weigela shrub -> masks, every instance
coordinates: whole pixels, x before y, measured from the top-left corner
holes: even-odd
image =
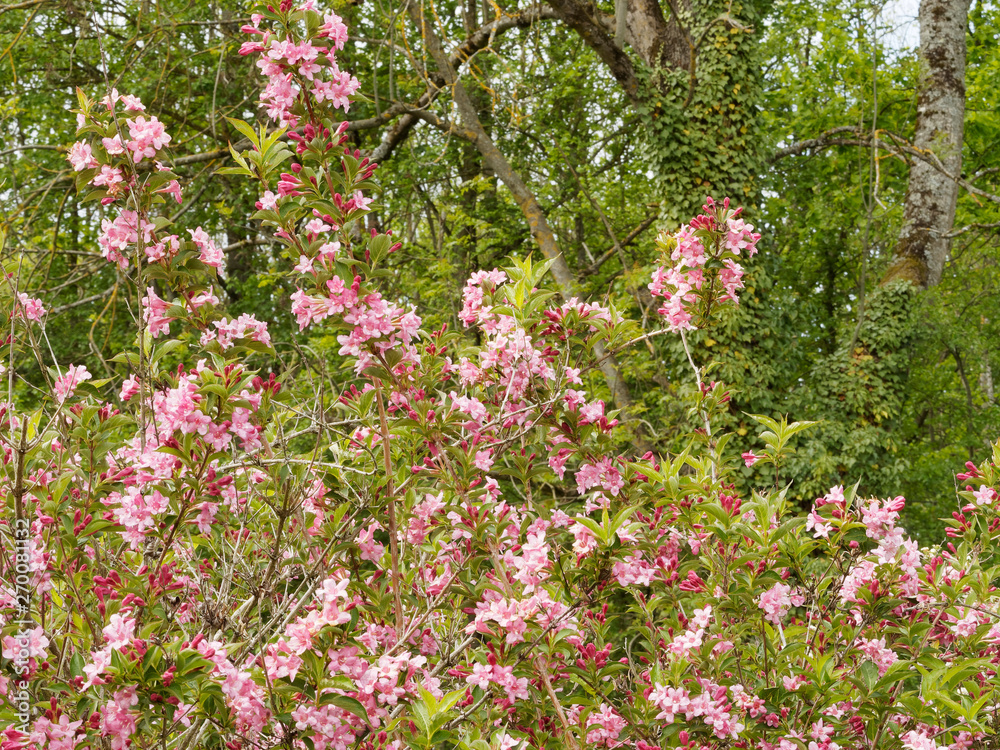
[[[308,2],[257,9],[244,47],[267,80],[260,100],[274,126],[232,124],[250,143],[224,172],[250,178],[261,189],[255,220],[274,231],[295,289],[287,304],[304,335],[333,337],[357,384],[330,395],[320,374],[265,378],[251,367],[253,354],[273,351],[267,324],[250,315],[227,318],[216,283],[225,253],[205,229],[173,227],[159,205],[184,198],[176,176],[160,164],[171,138],[136,98],[113,91],[99,101],[80,96],[80,140],[68,153],[80,186],[106,206],[99,249],[129,282],[140,313],[135,347],[117,356],[118,376],[96,381],[84,367],[51,364],[49,396],[33,411],[7,401],[0,410],[4,492],[3,553],[3,749],[144,748],[559,748],[959,749],[988,746],[996,729],[996,666],[1000,641],[996,573],[998,457],[959,476],[969,484],[944,546],[922,551],[897,524],[904,500],[865,498],[836,486],[805,512],[789,505],[779,484],[739,497],[732,482],[743,462],[781,465],[804,424],[759,417],[761,443],[742,445],[711,431],[711,418],[727,407],[728,391],[696,368],[698,429],[680,456],[621,453],[615,415],[595,394],[595,345],[620,353],[643,336],[613,308],[557,298],[543,288],[546,267],[527,260],[471,275],[463,294],[462,331],[424,329],[416,312],[385,287],[387,257],[401,247],[389,234],[361,230],[371,203],[375,165],[346,149],[342,116],[359,84],[335,62],[348,34],[340,18]],[[737,303],[745,259],[761,239],[729,204],[710,201],[689,225],[659,238],[662,257],[649,285],[669,331],[705,325],[720,305]],[[6,291],[8,346],[41,353],[45,304],[14,286]]]

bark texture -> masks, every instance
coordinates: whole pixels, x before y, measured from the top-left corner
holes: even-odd
[[[672,67],[690,72],[694,59],[694,46],[686,28],[682,27],[679,18],[681,11],[687,9],[685,0],[670,3],[671,12],[669,21],[665,19],[659,0],[628,0],[627,31],[626,38],[647,67],[652,69]]]
[[[632,61],[622,48],[614,42],[615,24],[614,17],[606,17],[592,5],[584,0],[552,0],[551,6],[560,19],[577,33],[583,40],[598,56],[621,87],[632,104],[638,104],[640,100],[640,83]],[[632,3],[628,2],[627,17],[631,18]],[[632,38],[626,25],[625,34],[626,41]]]
[[[919,13],[920,29],[920,77],[914,146],[921,151],[933,152],[944,168],[945,174],[926,160],[915,160],[911,166],[904,211],[904,221],[892,260],[882,283],[904,280],[924,289],[939,283],[950,248],[950,241],[947,236],[953,227],[959,186],[952,177],[960,177],[963,134],[965,93],[966,35],[969,0],[921,0]]]

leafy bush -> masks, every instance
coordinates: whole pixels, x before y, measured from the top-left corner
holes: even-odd
[[[334,61],[348,34],[339,17],[286,3],[257,10],[242,52],[257,55],[267,83],[261,98],[278,129],[233,122],[249,143],[226,171],[259,182],[262,192],[256,215],[282,241],[296,290],[289,301],[301,332],[335,338],[358,384],[329,394],[322,372],[264,376],[251,369],[254,353],[272,351],[267,324],[249,315],[228,319],[213,288],[224,253],[202,228],[174,233],[159,204],[182,196],[176,177],[156,163],[170,137],[136,98],[111,92],[98,103],[80,93],[80,140],[69,155],[81,185],[109,208],[99,245],[129,280],[141,314],[134,348],[116,358],[122,373],[95,381],[83,367],[51,367],[50,392],[33,412],[5,403],[0,424],[6,491],[4,622],[4,748],[299,748],[736,747],[817,749],[979,747],[995,732],[996,572],[998,457],[960,476],[972,484],[945,546],[923,551],[896,525],[904,499],[866,499],[834,486],[805,514],[786,502],[781,470],[793,460],[793,438],[812,424],[755,416],[765,448],[759,456],[712,430],[731,394],[691,362],[696,387],[689,447],[677,456],[624,455],[615,450],[616,415],[582,389],[597,364],[595,350],[618,353],[652,335],[684,334],[738,299],[745,259],[760,238],[724,200],[657,242],[664,256],[650,283],[666,325],[647,335],[611,308],[556,297],[542,286],[547,266],[525,261],[471,275],[460,318],[474,335],[422,328],[418,315],[380,289],[386,257],[402,248],[387,234],[363,231],[376,166],[346,150],[338,114],[358,86]],[[45,361],[45,308],[12,285],[4,294],[12,341]],[[774,483],[740,498],[732,488],[742,464],[773,467]]]

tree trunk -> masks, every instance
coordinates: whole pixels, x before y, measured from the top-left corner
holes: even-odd
[[[461,129],[452,128],[452,132],[473,144],[481,154],[483,165],[491,169],[510,191],[527,222],[532,236],[545,258],[553,261],[550,271],[562,296],[567,299],[575,296],[576,279],[558,245],[543,208],[529,187],[485,131],[476,108],[443,47],[433,27],[425,20],[419,7],[411,3],[408,8],[411,19],[420,31],[427,49],[445,83],[450,89],[458,112]],[[626,416],[634,404],[616,359],[600,342],[593,350],[616,405]],[[643,452],[649,448],[641,427],[637,425],[635,445]],[[418,113],[426,118],[428,113]]]
[[[933,152],[949,175],[960,177],[964,121],[966,37],[969,0],[921,0],[919,13],[920,29],[920,76],[914,146],[919,149]],[[924,289],[939,283],[951,243],[945,236],[953,228],[958,191],[957,183],[925,160],[914,160],[909,176],[903,223],[892,261],[882,283],[904,280]]]

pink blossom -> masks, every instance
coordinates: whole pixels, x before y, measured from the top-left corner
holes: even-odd
[[[314,218],[307,222],[304,229],[307,233],[317,235],[330,232],[332,227],[319,218]]]
[[[602,703],[598,708],[590,713],[587,718],[587,744],[596,747],[615,747],[619,744],[617,740],[621,732],[627,725],[625,719],[606,703]]]
[[[56,724],[47,717],[42,716],[35,720],[30,740],[38,747],[44,747],[48,750],[74,750],[78,744],[77,731],[83,724],[83,720],[71,721],[67,714],[63,713]]]
[[[67,370],[65,374],[57,379],[54,385],[54,390],[57,402],[61,404],[68,398],[72,397],[77,386],[92,377],[85,366],[79,366],[71,365]]]
[[[676,714],[686,714],[691,703],[688,691],[682,688],[666,687],[655,683],[653,691],[649,694],[649,701],[659,708],[660,712],[655,718],[659,720],[663,720],[668,724],[673,723]]]
[[[138,214],[131,210],[123,210],[118,217],[111,221],[104,219],[102,223],[102,232],[98,239],[98,243],[102,249],[102,253],[107,260],[118,263],[119,267],[123,269],[128,268],[128,261],[124,253],[140,241],[139,227],[141,222],[142,243],[151,244],[155,227],[152,223],[144,219],[140,221]]]
[[[124,182],[124,177],[121,169],[107,165],[102,165],[100,172],[93,177],[91,181],[92,184],[99,187],[106,187],[111,193],[120,184]]]
[[[236,319],[232,321],[225,317],[213,323],[218,329],[218,340],[220,347],[224,350],[231,348],[237,339],[246,339],[255,341],[268,346],[272,345],[266,322],[258,321],[253,315],[244,313]]]
[[[99,164],[93,155],[91,147],[87,142],[81,141],[73,144],[68,153],[68,159],[73,167],[74,171],[81,171],[98,167]]]
[[[182,193],[179,183],[176,179],[170,181],[167,185],[157,190],[157,193],[172,195],[178,204],[182,204],[183,200]]]
[[[893,663],[897,661],[898,657],[891,649],[887,648],[885,637],[877,639],[859,639],[859,648],[869,659],[875,663],[878,668],[880,676],[884,676]]]
[[[599,486],[607,492],[616,497],[624,486],[624,481],[618,469],[612,466],[609,458],[603,458],[595,464],[583,464],[576,475],[578,491],[581,495],[595,487]]]
[[[332,44],[333,48],[339,50],[343,48],[348,36],[348,31],[340,16],[334,13],[328,13],[324,15],[324,23],[318,28],[317,37],[322,38],[328,38]]]
[[[130,376],[124,380],[119,396],[122,401],[127,401],[129,400],[140,391],[140,385],[138,380],[135,376]]]
[[[350,98],[360,87],[360,82],[353,76],[348,73],[341,71],[335,66],[331,66],[328,73],[330,80],[326,81],[317,79],[313,83],[311,92],[318,103],[329,102],[335,108],[342,108],[346,113],[349,109]]]
[[[319,257],[325,261],[335,260],[341,248],[341,243],[337,241],[323,243],[318,249]]]
[[[809,514],[806,526],[806,531],[814,530],[813,538],[828,538],[832,527],[832,523],[818,514],[815,509]]]
[[[169,326],[172,319],[165,314],[171,305],[159,297],[151,285],[147,290],[147,295],[142,299],[143,313],[143,319],[148,326],[150,334],[154,339],[163,333],[169,333]]]
[[[215,268],[219,268],[223,265],[225,258],[222,250],[217,247],[215,243],[200,226],[194,230],[189,230],[193,241],[200,252],[200,260],[207,265]]]
[[[907,731],[902,737],[903,747],[907,750],[938,750],[938,745],[926,733],[915,730]]]
[[[137,96],[125,94],[121,96],[121,100],[124,104],[125,111],[145,111],[145,106]]]
[[[134,619],[124,617],[119,613],[111,615],[109,624],[102,631],[106,639],[108,647],[114,650],[119,650],[125,646],[130,645],[134,637],[136,622]]]
[[[345,206],[345,211],[357,210],[364,211],[369,211],[369,205],[372,203],[372,199],[364,197],[363,193],[359,190],[355,190],[352,197]]]
[[[111,138],[102,138],[102,144],[108,155],[119,155],[125,153],[125,147],[122,142],[120,135],[116,134]]]
[[[958,619],[951,629],[958,637],[967,637],[974,634],[980,623],[980,617],[978,611],[971,609],[967,609],[962,617]]]
[[[759,608],[764,611],[765,619],[778,627],[792,604],[790,596],[791,587],[781,582],[775,584],[768,590],[759,596],[758,603]]]
[[[156,152],[166,146],[171,140],[171,136],[165,132],[163,124],[154,116],[147,121],[144,116],[140,116],[127,122],[131,138],[126,144],[129,150],[133,152],[133,161],[138,164],[145,158],[152,158],[156,156]]]
[[[976,501],[976,504],[980,506],[988,505],[992,505],[996,499],[996,492],[990,487],[984,485],[980,485],[979,489],[973,493]]]
[[[710,622],[712,615],[713,608],[710,604],[700,609],[695,608],[691,622],[695,627],[702,628],[707,628]]]
[[[277,201],[279,196],[275,195],[272,191],[267,190],[258,202],[256,207],[260,210],[276,210],[277,206]]]
[[[893,532],[895,523],[899,516],[898,511],[902,510],[905,502],[904,498],[898,497],[893,500],[887,501],[883,504],[876,500],[870,501],[866,506],[862,506],[863,521],[867,528],[867,537],[877,540],[882,539]]]
[[[315,273],[312,260],[308,257],[304,255],[300,255],[299,262],[293,269],[296,273],[305,274],[311,274]]]
[[[725,242],[725,248],[738,255],[746,248],[748,257],[752,257],[757,252],[756,245],[762,235],[753,232],[754,227],[737,218],[729,218],[727,222]]]
[[[16,661],[27,651],[27,657],[31,659],[45,658],[50,641],[45,635],[44,628],[40,625],[33,628],[24,638],[15,638],[9,635],[3,637],[2,657],[6,659]]]
[[[107,668],[111,662],[111,650],[108,646],[91,654],[91,662],[83,666],[82,670],[87,677],[81,689],[85,690],[91,686],[97,684],[102,684],[103,680],[100,679],[100,675],[105,673]]]
[[[18,293],[18,300],[20,303],[20,310],[28,321],[39,321],[47,313],[41,300],[36,298],[31,298],[25,293]]]
[[[621,585],[634,585],[647,586],[651,584],[658,571],[647,563],[640,552],[633,552],[629,557],[614,564],[612,570],[612,574]]]
[[[136,722],[140,715],[132,713],[131,709],[137,705],[139,701],[135,686],[131,686],[114,693],[112,698],[99,713],[101,718],[100,728],[101,736],[111,737],[111,750],[123,750],[131,745],[130,737],[136,732]]]

